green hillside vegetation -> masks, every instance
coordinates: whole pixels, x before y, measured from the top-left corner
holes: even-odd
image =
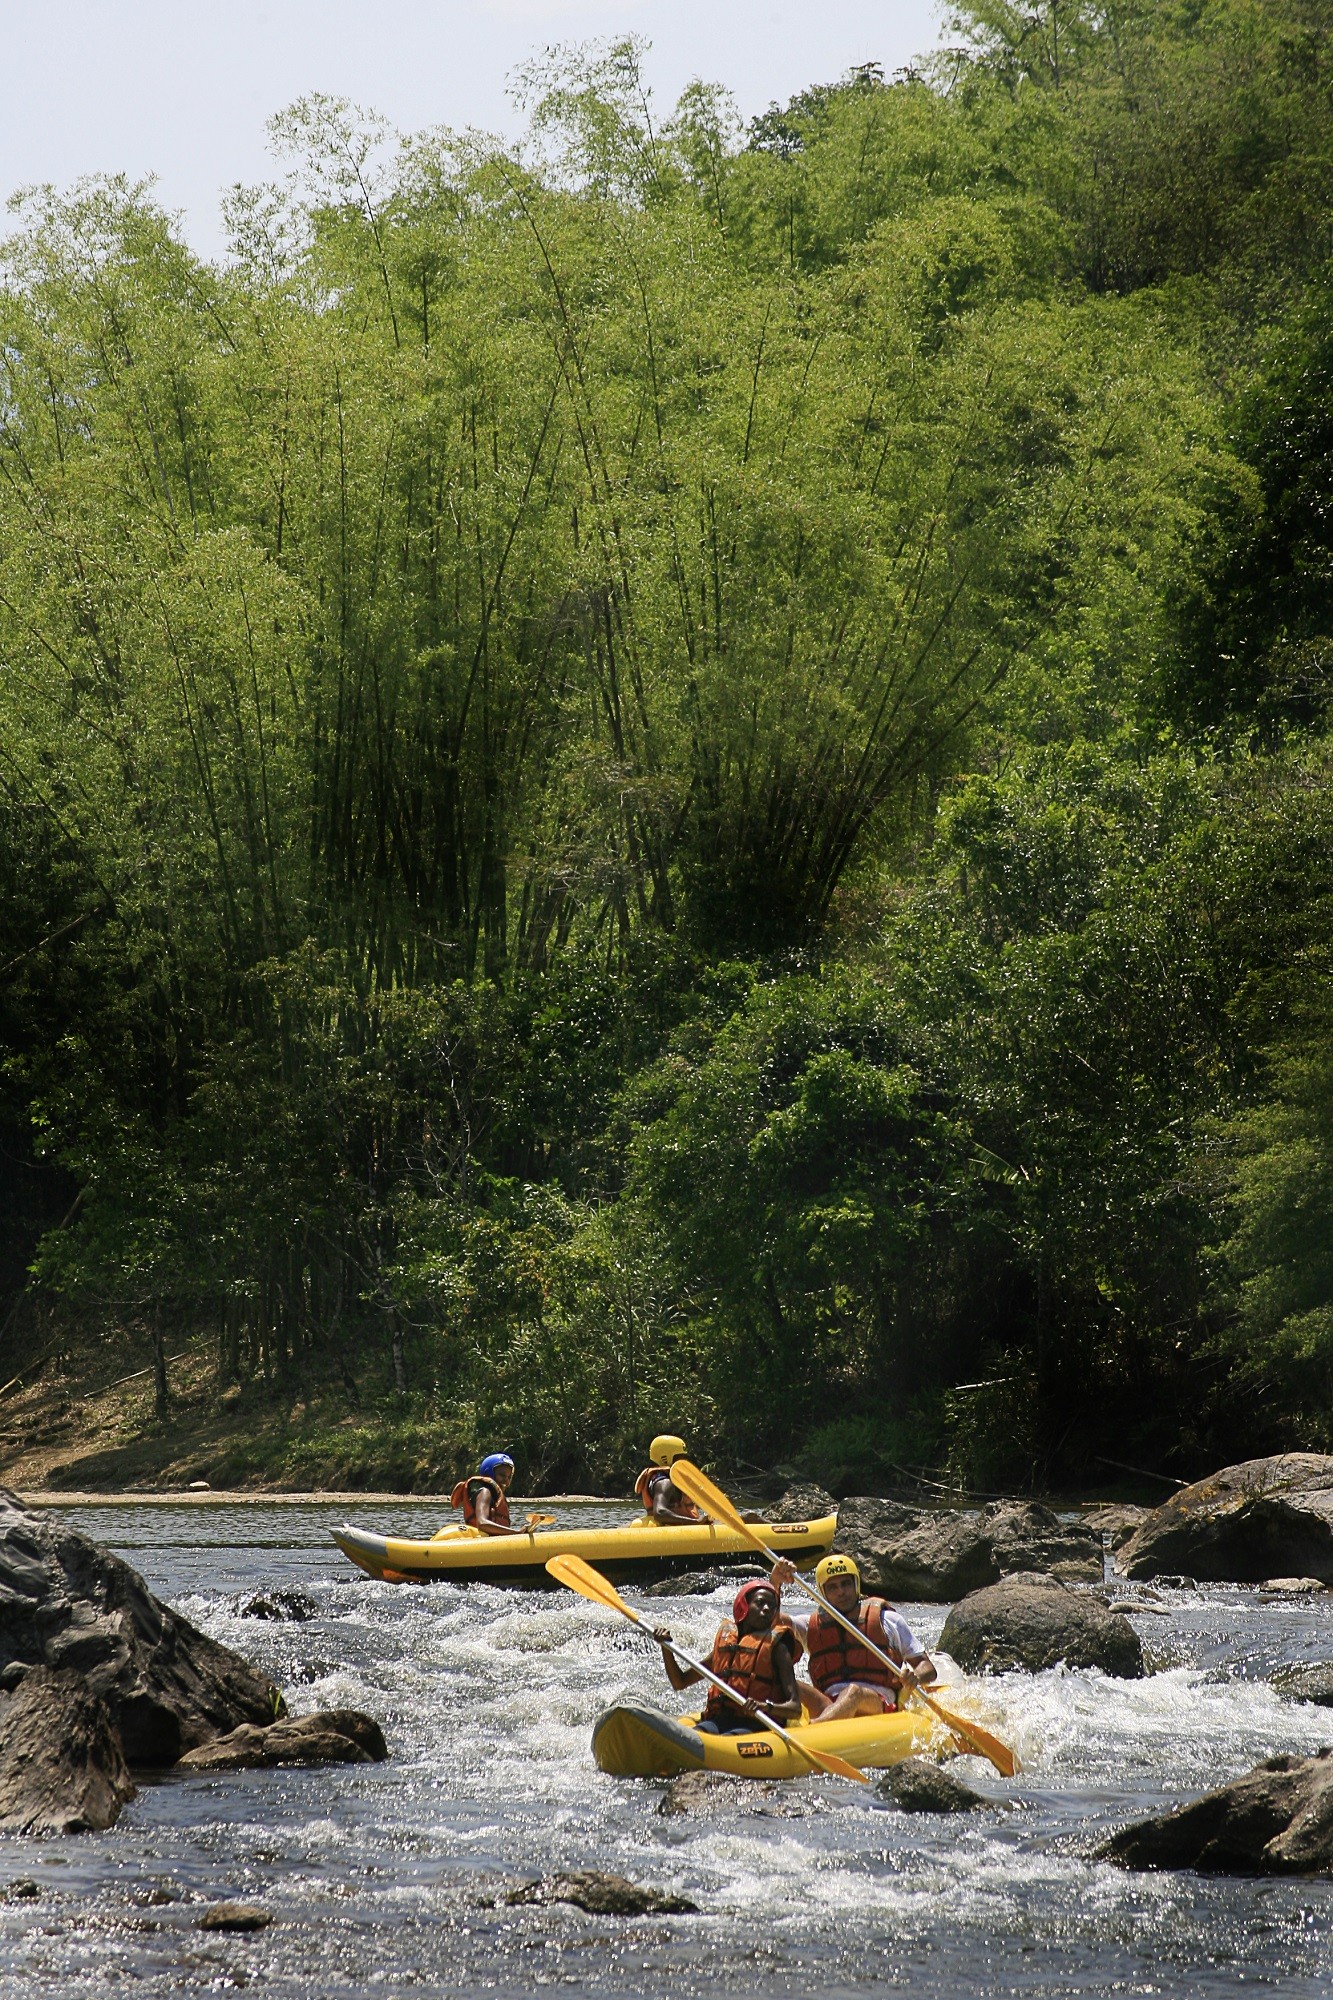
[[[1187,1477],[1220,1456],[1333,1444],[1333,14],[1329,0],[991,0],[961,8],[940,52],[892,79],[869,66],[741,127],[724,89],[699,84],[659,119],[631,43],[550,57],[524,78],[531,135],[521,149],[439,131],[402,140],[350,105],[313,97],[273,121],[288,177],[230,198],[231,258],[203,264],[145,189],[111,178],[17,204],[0,299],[0,1312],[10,1368],[61,1339],[122,1356],[207,1338],[217,1386],[256,1409],[322,1395],[458,1465],[481,1441],[514,1449],[530,1483],[621,1481],[663,1421],[726,1465],[790,1462],[845,1488],[920,1468],[975,1489],[1105,1482],[1104,1459]]]

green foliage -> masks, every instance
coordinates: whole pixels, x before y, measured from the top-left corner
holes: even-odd
[[[971,1486],[1092,1479],[1098,1455],[1191,1463],[1261,1419],[1265,1438],[1328,1437],[1326,806],[1330,24],[1326,0],[977,0],[936,55],[888,82],[872,63],[741,126],[725,89],[699,82],[659,116],[633,40],[550,53],[517,80],[531,130],[519,149],[437,132],[404,138],[344,101],[311,96],[273,121],[290,178],[229,199],[234,256],[218,269],[193,258],[144,188],[108,179],[20,203],[0,289],[0,1281],[95,1323],[208,1326],[222,1382],[346,1396],[357,1446],[307,1439],[318,1464],[369,1465],[357,1383],[392,1401],[393,1463],[415,1481],[499,1437],[541,1478],[619,1479],[667,1418],[705,1451],[792,1460],[843,1484],[931,1464]]]

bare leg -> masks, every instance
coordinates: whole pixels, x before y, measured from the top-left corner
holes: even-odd
[[[857,1717],[885,1713],[879,1691],[854,1683],[843,1689],[822,1712],[818,1718],[821,1722],[829,1722]]]

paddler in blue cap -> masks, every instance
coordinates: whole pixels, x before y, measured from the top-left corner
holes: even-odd
[[[521,1535],[525,1531],[511,1526],[507,1492],[515,1473],[515,1463],[508,1453],[492,1453],[481,1460],[477,1474],[457,1483],[451,1495],[451,1505],[462,1508],[465,1524],[491,1536]]]

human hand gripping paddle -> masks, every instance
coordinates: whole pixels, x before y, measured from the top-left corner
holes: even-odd
[[[546,1561],[545,1568],[553,1578],[591,1601],[620,1613],[651,1638],[655,1635],[601,1573],[581,1558],[571,1555],[558,1555]],[[860,1784],[869,1783],[865,1774],[843,1759],[808,1747],[760,1709],[755,1709],[755,1721],[778,1736],[814,1767]],[[728,1698],[744,1709],[748,1705],[744,1697],[697,1659],[681,1650],[673,1641],[670,1648],[681,1663],[693,1669]]]
[[[674,1460],[670,1475],[680,1491],[720,1523],[743,1535],[771,1564],[777,1559],[750,1523],[746,1522],[724,1493],[685,1458]],[[1016,1755],[1004,1742],[973,1723],[947,1711],[912,1677],[908,1677],[912,1690],[968,1751],[985,1756],[1002,1775],[1012,1778],[1022,1768]],[[873,1643],[861,1629],[829,1603],[817,1587],[807,1582],[797,1573],[796,1585],[900,1678],[903,1670]]]

